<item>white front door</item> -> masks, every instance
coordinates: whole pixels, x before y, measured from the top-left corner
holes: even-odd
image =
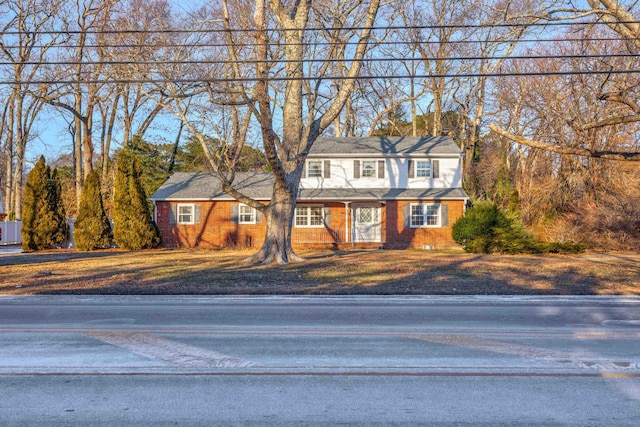
[[[353,211],[354,215],[353,221],[354,227],[354,242],[381,242],[381,232],[380,207],[373,205],[363,205],[361,206],[355,206]]]

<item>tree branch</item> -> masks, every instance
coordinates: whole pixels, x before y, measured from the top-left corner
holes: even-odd
[[[495,133],[519,144],[561,154],[573,155],[619,161],[640,161],[640,152],[597,151],[595,151],[580,147],[567,147],[558,145],[554,145],[540,141],[530,140],[520,136],[512,134],[503,129],[493,124],[488,127]]]

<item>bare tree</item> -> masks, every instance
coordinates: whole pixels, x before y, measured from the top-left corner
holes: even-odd
[[[624,38],[626,43],[623,49],[631,53],[637,53],[640,48],[640,28],[632,8],[638,4],[634,1],[630,7],[626,7],[614,0],[599,1],[588,0],[589,8],[582,9],[568,8],[550,8],[544,18],[551,20],[564,20],[592,15],[606,23],[609,28]],[[640,107],[635,101],[634,93],[638,86],[637,81],[621,85],[608,78],[596,86],[600,89],[597,95],[598,99],[606,104],[613,105],[618,108],[610,109],[608,115],[583,124],[581,130],[585,132],[594,129],[631,123],[640,122]],[[522,135],[515,134],[495,124],[491,124],[490,129],[500,135],[517,143],[558,153],[607,159],[611,160],[634,161],[640,161],[640,151],[594,150],[587,148],[555,144],[547,140],[534,140]],[[637,77],[632,75],[632,79],[637,80]]]
[[[67,60],[70,66],[64,66],[57,70],[51,80],[61,82],[55,85],[45,98],[48,103],[73,114],[74,162],[75,183],[77,204],[79,205],[84,178],[93,170],[94,146],[94,114],[101,101],[106,84],[105,69],[105,62],[107,54],[106,31],[111,18],[112,9],[118,0],[76,0],[66,14],[66,30],[72,34]]]
[[[0,136],[4,134],[5,144],[5,171],[6,175],[5,190],[5,203],[10,216],[21,219],[22,191],[26,148],[29,141],[34,137],[33,128],[43,107],[42,95],[48,88],[32,83],[42,77],[42,66],[46,59],[49,49],[59,43],[61,37],[50,32],[54,28],[57,15],[61,7],[61,1],[55,0],[42,1],[32,0],[10,0],[3,3],[6,11],[0,35],[0,53],[12,70],[5,74],[11,85],[2,114],[2,126]]]
[[[380,0],[366,1],[339,0],[286,2],[279,0],[238,1],[233,3],[225,0],[207,24],[217,23],[224,31],[220,33],[226,47],[217,53],[219,58],[229,58],[221,65],[207,64],[217,69],[199,69],[205,81],[210,80],[212,75],[225,77],[227,81],[202,85],[197,89],[174,84],[167,89],[175,103],[171,110],[200,141],[212,167],[218,174],[226,193],[263,213],[267,227],[265,240],[260,250],[246,261],[253,263],[285,263],[302,260],[294,252],[291,245],[291,229],[302,170],[308,153],[318,136],[334,123],[353,92],[380,5]],[[267,159],[275,179],[271,201],[266,205],[234,189],[235,172],[233,168],[246,138],[252,118],[256,119]],[[209,103],[200,111],[215,108],[223,119],[219,125],[214,125],[220,135],[225,133],[230,136],[220,142],[216,153],[211,152],[203,131],[204,115],[199,115],[200,121],[189,119],[189,111],[184,108],[189,92],[192,97],[205,95]],[[323,28],[327,25],[326,16],[330,8],[340,11],[341,21],[332,23],[330,46],[313,45],[315,27]],[[345,79],[327,83],[325,76],[336,76],[329,61],[336,58],[350,64],[340,74]],[[356,40],[354,49],[341,50],[338,41]],[[348,22],[362,29],[356,33],[342,24]],[[305,65],[310,58],[326,60]],[[246,10],[252,10],[253,20]],[[332,88],[334,92],[330,96],[327,91]]]
[[[154,59],[164,60],[158,53],[168,49],[167,45],[171,42],[170,36],[162,31],[171,27],[171,10],[167,0],[127,0],[119,2],[106,26],[107,31],[104,35],[105,64],[108,68],[108,76],[118,82],[108,86],[109,96],[103,96],[104,101],[99,104],[102,118],[101,153],[102,183],[106,182],[108,173],[108,161],[114,134],[114,127],[118,120],[122,133],[120,138],[123,146],[135,138],[143,138],[162,109],[166,100],[154,84],[143,81],[153,76]]]

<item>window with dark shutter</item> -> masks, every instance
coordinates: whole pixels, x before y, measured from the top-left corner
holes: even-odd
[[[441,226],[445,227],[449,225],[448,207],[449,206],[445,204],[441,204],[440,208],[441,212]]]
[[[439,160],[432,160],[433,178],[439,178]]]
[[[414,178],[415,176],[415,167],[414,163],[410,158],[408,161],[408,177],[410,178]]]
[[[201,220],[201,205],[199,204],[195,204],[194,207],[194,224],[200,224]]]
[[[170,224],[176,224],[177,222],[177,205],[173,204],[170,204]]]
[[[327,179],[331,178],[331,164],[330,160],[325,160],[324,163],[324,178]]]
[[[233,204],[231,207],[231,219],[232,223],[237,223],[239,222],[239,218],[238,211],[239,205],[237,204]]]
[[[354,178],[358,179],[359,177],[360,179],[360,161],[358,160],[354,160]]]
[[[378,163],[378,178],[385,178],[385,161],[383,160],[379,160]]]

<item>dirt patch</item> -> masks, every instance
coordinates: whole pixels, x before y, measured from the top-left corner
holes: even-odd
[[[442,295],[640,295],[640,254],[531,255],[480,255],[457,252],[410,251],[324,251],[302,252],[307,262],[281,266],[247,266],[242,260],[252,252],[240,251],[165,250],[129,252],[113,250],[85,253],[61,250],[26,254],[8,254],[0,256],[0,294],[180,294],[237,295],[252,294],[353,295],[357,294]]]

